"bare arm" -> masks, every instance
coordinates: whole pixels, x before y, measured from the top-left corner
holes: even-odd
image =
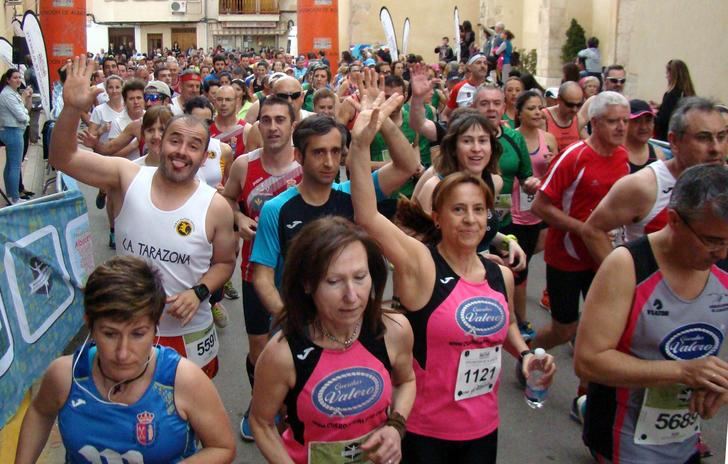
[[[245,129],[244,138],[245,149],[246,153],[257,149],[262,147],[262,136],[259,129],[257,121],[253,124],[247,125]]]
[[[283,303],[281,297],[275,284],[275,269],[261,264],[254,263],[253,284],[257,294],[267,311],[274,316],[279,314],[283,308]]]
[[[641,174],[623,177],[616,182],[589,217],[582,229],[582,239],[589,250],[597,265],[601,264],[613,248],[609,232],[619,227],[639,221],[644,213],[645,206],[654,203],[654,197],[650,203],[649,187],[654,188],[654,184],[650,185],[646,176]]]
[[[295,372],[292,356],[288,344],[279,333],[268,342],[256,364],[255,375],[256,380],[254,388],[252,404],[249,418],[257,446],[267,461],[273,463],[294,464],[284,447],[276,426],[275,418],[283,405],[286,395],[295,385]]]
[[[89,77],[93,70],[92,66],[86,67],[86,57],[75,58],[64,86],[64,106],[54,128],[51,142],[49,160],[54,167],[84,183],[108,190],[120,189],[123,176],[133,177],[139,168],[126,160],[104,157],[87,150],[79,149],[77,144],[76,133],[80,116],[95,98],[100,89],[92,89],[88,87]]]
[[[237,251],[237,238],[233,230],[233,214],[228,204],[220,195],[215,194],[206,218],[206,229],[208,238],[212,244],[213,250],[210,268],[202,276],[199,283],[206,285],[210,291],[214,291],[222,287],[232,274],[234,270]],[[200,301],[192,289],[187,289],[177,294],[169,296],[167,300],[169,314],[181,320],[183,327],[191,320],[199,308]]]
[[[425,245],[408,236],[378,212],[376,206],[376,197],[369,167],[369,147],[383,119],[387,118],[401,99],[399,95],[391,97],[380,111],[379,106],[383,97],[383,93],[374,104],[374,110],[364,110],[359,116],[352,132],[352,142],[349,153],[350,158],[352,202],[354,207],[355,221],[369,233],[381,246],[384,254],[394,265],[398,283],[399,297],[405,307],[419,309],[425,304],[430,295],[421,289],[433,288],[434,284],[434,264]]]
[[[186,359],[182,358],[177,368],[174,394],[176,403],[181,413],[186,416],[187,420],[202,444],[202,448],[194,455],[181,462],[190,464],[197,463],[231,463],[235,457],[236,447],[235,439],[228,421],[226,412],[217,390],[212,382],[199,367]]]
[[[548,196],[541,191],[538,191],[531,208],[532,212],[544,220],[550,226],[573,233],[580,234],[584,223],[574,218],[569,216],[553,204]]]
[[[635,277],[633,260],[626,248],[618,248],[608,256],[599,269],[587,295],[578,330],[574,358],[575,371],[581,379],[606,385],[631,388],[656,386],[681,383],[691,387],[706,389],[719,393],[728,392],[728,363],[714,356],[690,361],[665,361],[643,360],[617,350],[617,346],[627,325],[635,292]]]
[[[409,117],[409,125],[413,130],[426,138],[430,141],[437,141],[437,133],[434,121],[426,120],[425,103],[425,97],[432,85],[428,82],[424,66],[417,63],[411,72],[411,86],[412,92]]]
[[[222,178],[222,185],[226,184],[230,174],[230,172],[234,158],[232,148],[229,144],[221,142],[221,155],[223,167]],[[220,188],[217,192],[221,193]]]
[[[71,380],[70,376],[72,361],[70,356],[64,356],[53,361],[50,365],[43,377],[38,393],[33,400],[23,420],[16,453],[15,464],[30,464],[36,462],[45,446],[50,432],[58,413],[69,394]]]
[[[255,237],[257,222],[242,212],[238,203],[238,199],[242,193],[244,184],[247,176],[248,160],[247,154],[239,157],[231,164],[229,177],[222,192],[223,197],[227,200],[234,214],[235,223],[238,227],[240,237],[246,240],[251,240]]]
[[[258,118],[259,110],[260,106],[260,102],[261,101],[257,100],[253,102],[246,115],[245,120],[247,123],[252,124],[256,122]]]

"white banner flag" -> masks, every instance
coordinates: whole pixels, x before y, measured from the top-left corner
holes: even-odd
[[[410,31],[410,22],[409,18],[406,18],[404,22],[403,31],[402,41],[403,41],[402,53],[405,57],[406,56],[408,52],[408,46]]]
[[[459,12],[457,6],[454,9],[454,33],[455,31],[454,40],[454,52],[458,62],[460,60],[460,46],[461,42],[460,33],[460,25]]]
[[[3,37],[0,37],[0,59],[9,67],[14,67],[14,64],[12,62],[12,44],[8,40]]]
[[[24,33],[40,90],[42,106],[46,116],[50,115],[50,84],[48,72],[48,64],[44,39],[38,19],[34,12],[29,10],[24,14],[22,24],[22,29]]]
[[[380,11],[380,19],[383,27],[387,45],[390,51],[390,54],[393,62],[397,61],[399,56],[398,53],[397,42],[395,33],[394,29],[394,25],[390,14],[386,7],[382,7]]]

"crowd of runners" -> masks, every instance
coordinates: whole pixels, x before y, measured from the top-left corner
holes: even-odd
[[[498,400],[504,351],[517,360],[516,376],[523,387],[538,370],[538,386],[547,388],[558,373],[553,356],[535,357],[534,349],[573,344],[575,374],[572,417],[583,424],[583,443],[599,463],[697,463],[706,452],[699,426],[728,402],[728,362],[719,357],[728,324],[728,107],[696,95],[686,64],[676,58],[666,64],[667,89],[662,104],[624,95],[627,71],[618,64],[601,66],[597,39],[590,39],[558,88],[545,88],[519,68],[510,44],[513,34],[498,23],[481,49],[463,48],[457,62],[446,38],[436,48],[438,63],[411,54],[393,63],[386,50],[368,50],[356,58],[346,51],[338,65],[323,53],[291,56],[281,51],[166,50],[154,55],[106,55],[75,58],[62,68],[48,127],[51,165],[100,191],[95,205],[109,213],[109,244],[118,255],[95,269],[84,291],[85,320],[90,335],[76,353],[51,363],[23,423],[16,463],[35,463],[57,418],[69,462],[231,462],[235,457],[236,440],[213,382],[220,363],[245,367],[253,394],[239,430],[242,439],[254,441],[269,463],[477,463],[496,462],[499,421]],[[550,323],[538,328],[529,322],[526,294],[531,257],[543,251],[546,265],[542,304],[550,313]],[[220,361],[217,329],[228,325],[228,311],[244,311],[248,352]],[[242,299],[229,280],[240,260]],[[387,279],[393,280],[393,298],[383,300]],[[12,69],[2,83],[16,86]]]

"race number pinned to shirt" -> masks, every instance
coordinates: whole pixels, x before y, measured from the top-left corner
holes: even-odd
[[[183,335],[186,351],[186,357],[198,366],[203,367],[211,361],[217,356],[219,348],[218,338],[216,332],[214,324],[211,324],[207,329],[189,334]]]
[[[458,401],[486,394],[492,391],[499,377],[501,366],[501,346],[496,346],[486,348],[465,350],[461,354],[458,369],[456,385],[454,392],[454,400]]]
[[[340,464],[349,463],[353,464],[371,462],[368,457],[368,453],[360,447],[375,432],[371,432],[363,436],[354,439],[334,442],[309,442],[308,457],[308,462],[312,464]]]
[[[690,388],[678,384],[661,387],[656,387],[645,389],[644,399],[635,429],[634,442],[639,445],[661,445],[680,442],[684,441],[700,431],[700,422],[698,413],[690,413],[689,404],[692,392]]]
[[[535,193],[531,194],[526,193],[521,186],[519,190],[519,201],[520,211],[525,212],[530,211],[536,195]]]
[[[500,220],[504,217],[509,214],[512,206],[512,194],[500,194],[495,197],[495,203],[494,208]]]

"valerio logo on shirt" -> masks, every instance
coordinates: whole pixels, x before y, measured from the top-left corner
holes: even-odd
[[[480,296],[464,300],[459,306],[456,312],[456,319],[459,326],[465,333],[476,336],[485,336],[494,334],[504,327],[506,320],[506,315],[505,310],[501,304],[497,300]]]
[[[709,324],[703,323],[692,323],[678,328],[669,333],[663,340],[660,345],[660,351],[666,358],[674,360],[692,360],[718,354],[724,337],[722,332],[717,328]]]
[[[382,396],[384,385],[381,375],[374,370],[364,367],[354,367],[337,371],[327,376],[317,383],[312,394],[313,403],[319,411],[330,416],[339,416],[344,417],[353,415],[363,412],[376,403]]]
[[[190,235],[194,231],[194,226],[190,219],[179,219],[175,224],[175,231],[181,236],[185,237]]]

